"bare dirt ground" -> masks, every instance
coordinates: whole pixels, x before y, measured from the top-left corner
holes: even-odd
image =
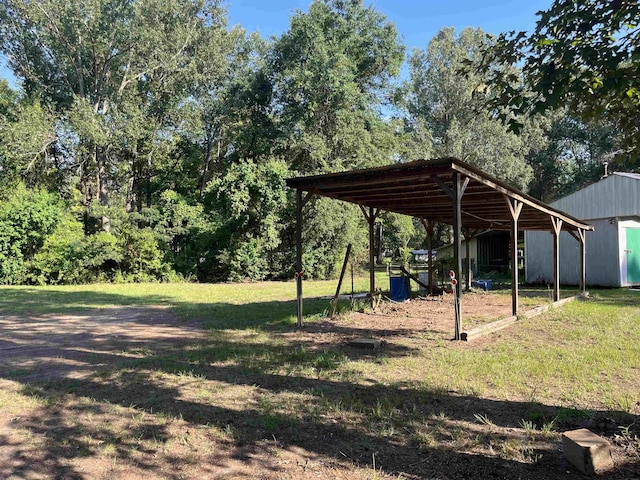
[[[358,337],[378,338],[390,342],[406,343],[406,341],[427,338],[432,339],[451,340],[454,335],[454,314],[453,295],[445,294],[440,296],[430,297],[420,297],[404,302],[394,302],[382,301],[374,313],[355,312],[309,325],[305,330],[313,334],[313,338],[309,337],[309,341],[322,342],[317,334],[322,333],[329,335],[326,346],[346,341]],[[474,293],[464,293],[461,303],[462,331],[465,331],[512,315],[511,297],[507,294]],[[524,311],[549,302],[547,292],[526,292],[520,300],[520,310]],[[474,344],[483,341],[475,339]]]
[[[148,348],[159,349],[179,346],[207,336],[199,324],[180,322],[164,307],[148,308],[126,307],[102,309],[75,315],[45,315],[26,317],[0,316],[0,367],[6,376],[17,375],[23,380],[43,380],[54,377],[81,378],[92,374],[99,368],[109,364],[109,357],[124,352],[131,356],[139,356]]]
[[[196,322],[180,322],[166,308],[111,308],[64,316],[0,317],[0,478],[122,479],[241,478],[297,479],[318,478],[363,479],[367,478],[442,479],[483,478],[583,478],[564,463],[555,443],[514,427],[528,406],[445,393],[427,401],[423,393],[412,389],[396,390],[384,385],[354,385],[346,378],[283,376],[280,365],[271,365],[268,358],[298,358],[290,350],[309,352],[341,351],[351,359],[376,357],[346,346],[346,341],[357,336],[372,336],[386,340],[386,353],[410,354],[420,346],[415,339],[451,339],[453,329],[451,296],[433,300],[420,300],[398,304],[384,303],[376,314],[355,313],[311,324],[302,331],[275,332],[276,346],[257,344],[253,332],[228,339],[222,331],[212,336]],[[511,314],[509,296],[466,295],[462,313],[471,325]],[[427,420],[413,424],[399,422],[413,433],[392,432],[392,417],[412,405],[415,417]],[[480,424],[472,417],[480,402],[496,423]],[[358,419],[374,411],[375,428],[358,426]],[[308,408],[301,418],[287,418],[287,409]],[[541,454],[550,459],[546,468],[534,465]],[[635,478],[635,470],[625,470],[614,478]],[[618,461],[627,461],[621,445],[614,452]],[[350,400],[349,406],[334,402],[332,397]],[[315,366],[329,358],[314,356]],[[248,348],[237,342],[240,337],[247,341]]]

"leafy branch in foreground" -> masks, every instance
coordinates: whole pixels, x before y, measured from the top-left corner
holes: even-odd
[[[640,59],[637,49],[640,39],[640,4],[635,0],[619,0],[608,2],[593,0],[556,0],[548,10],[538,12],[539,19],[533,32],[510,32],[499,35],[494,44],[485,50],[482,60],[475,65],[479,71],[486,74],[490,88],[496,90],[489,104],[514,132],[518,132],[522,125],[516,119],[522,115],[531,115],[568,107],[571,113],[586,121],[603,121],[614,124],[619,133],[621,148],[616,152],[618,161],[627,161],[640,155],[640,129],[637,119],[640,114]],[[517,75],[508,69],[496,68],[496,64],[521,66],[522,75]]]

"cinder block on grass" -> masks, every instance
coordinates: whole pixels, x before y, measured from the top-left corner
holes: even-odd
[[[349,345],[353,347],[365,349],[369,349],[374,350],[380,348],[381,341],[377,339],[361,338],[357,338],[349,341]]]
[[[603,473],[613,468],[613,461],[611,455],[611,447],[608,441],[587,429],[576,430],[564,432],[562,436],[563,451],[566,459],[583,473],[588,474],[596,474]]]

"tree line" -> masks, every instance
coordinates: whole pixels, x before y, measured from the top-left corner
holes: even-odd
[[[225,8],[216,0],[0,0],[0,47],[19,83],[18,91],[0,80],[0,284],[51,284],[101,281],[248,280],[291,278],[294,268],[294,200],[284,181],[287,177],[347,170],[450,155],[470,163],[543,200],[553,200],[599,178],[603,161],[635,168],[640,93],[637,89],[637,2],[616,2],[595,12],[569,12],[572,3],[559,0],[542,16],[533,35],[511,33],[495,37],[472,27],[459,32],[445,27],[422,48],[407,53],[393,22],[361,0],[316,0],[291,16],[288,31],[271,39],[228,25]],[[305,209],[303,262],[306,275],[320,279],[335,275],[347,245],[353,244],[356,258],[365,258],[366,228],[360,212],[354,206],[317,198]],[[414,220],[389,213],[382,215],[384,247],[400,256],[424,243],[424,235]],[[581,54],[593,77],[576,86],[576,76],[553,75],[537,57],[560,61],[578,63]],[[613,40],[600,36],[602,50],[614,52],[599,68],[579,41],[604,28]],[[449,241],[449,228],[438,226],[438,243]],[[406,60],[410,76],[402,81],[399,73]],[[571,42],[564,39],[569,28],[579,31]]]

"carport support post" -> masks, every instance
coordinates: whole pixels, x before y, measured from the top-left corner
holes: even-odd
[[[583,228],[579,228],[577,233],[574,237],[580,244],[580,290],[582,290],[582,293],[587,293],[587,260],[585,248],[586,238],[586,232]]]
[[[553,297],[554,301],[560,301],[560,285],[559,281],[560,273],[560,260],[559,256],[560,242],[560,235],[562,227],[563,221],[558,218],[551,217],[552,227],[553,225],[554,243],[553,259],[554,263],[554,290]]]
[[[583,229],[578,229],[578,233],[580,240],[580,253],[581,257],[580,272],[580,287],[584,295],[586,292],[586,231]]]
[[[464,267],[465,269],[465,291],[469,292],[471,288],[471,272],[470,249],[471,231],[468,227],[464,229],[465,245],[465,255],[466,259]]]
[[[359,205],[364,216],[368,223],[369,229],[369,262],[370,284],[370,300],[372,309],[375,305],[375,258],[374,235],[374,228],[375,220],[381,210],[376,210],[372,207],[369,207],[368,212],[363,205]]]
[[[578,228],[576,232],[570,231],[569,233],[579,242],[580,246],[580,278],[579,287],[583,294],[586,293],[586,253],[585,249],[586,235],[586,230]]]
[[[462,270],[461,259],[461,200],[464,190],[461,184],[460,174],[457,172],[453,172],[453,192],[454,214],[454,270],[458,284],[453,286],[455,313],[455,340],[461,340],[461,314],[460,307],[461,285],[461,274]]]
[[[375,304],[375,250],[374,239],[375,241],[374,232],[375,220],[374,211],[373,207],[369,207],[369,213],[368,217],[369,223],[369,248],[370,278],[370,296],[372,308]]]
[[[296,189],[296,258],[296,272],[295,272],[297,296],[297,327],[303,327],[303,299],[302,276],[302,211],[303,205],[302,190]]]
[[[512,316],[518,316],[518,283],[519,279],[518,272],[518,261],[517,250],[518,244],[517,240],[518,236],[518,221],[523,205],[522,201],[505,196],[505,200],[507,203],[512,217],[511,228],[511,236],[510,240],[512,279]]]

